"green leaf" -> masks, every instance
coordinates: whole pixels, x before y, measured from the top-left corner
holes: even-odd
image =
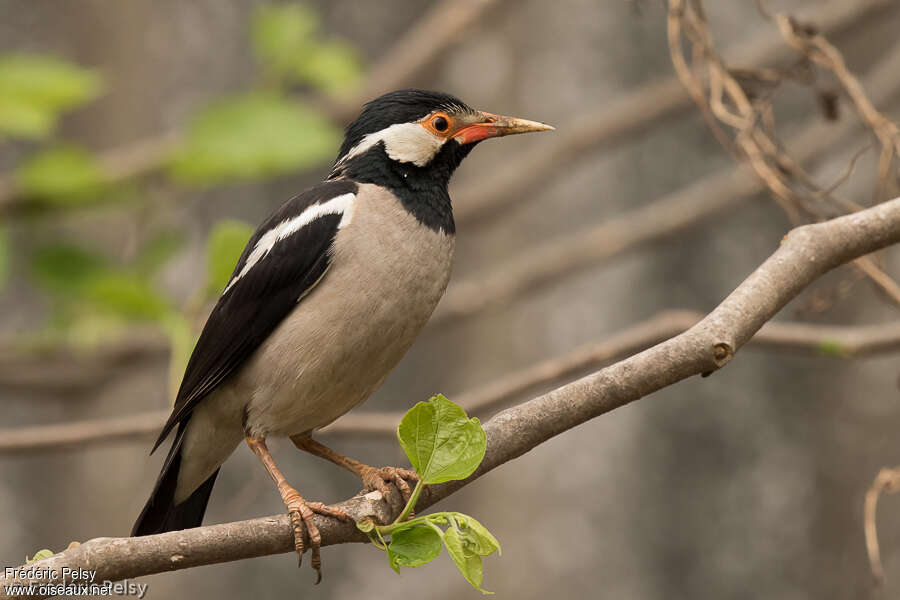
[[[88,280],[84,288],[84,298],[94,303],[105,310],[130,320],[158,320],[169,313],[171,309],[165,299],[154,290],[147,281],[136,274],[112,271],[98,274]]]
[[[233,220],[225,220],[217,223],[214,227],[207,240],[207,275],[211,292],[220,293],[225,287],[245,246],[252,235],[253,231],[252,227],[242,222]]]
[[[303,61],[313,43],[312,39],[318,26],[317,14],[308,6],[301,4],[262,4],[254,11],[251,28],[251,39],[254,52],[258,60],[269,68],[281,73],[292,71],[297,63]]]
[[[50,56],[22,54],[0,56],[0,135],[5,133],[25,137],[37,138],[48,135],[55,125],[58,115],[63,111],[83,104],[97,97],[103,90],[103,81],[98,73]]]
[[[432,484],[465,478],[472,474],[484,458],[486,446],[486,435],[477,418],[469,419],[463,409],[440,394],[425,402],[420,402],[407,412],[398,428],[398,439],[409,460],[425,484]]]
[[[64,244],[57,244],[43,247],[36,250],[31,260],[31,271],[34,278],[40,285],[50,292],[64,296],[69,296],[80,293],[88,281],[99,274],[110,269],[110,265],[104,257],[80,248]]]
[[[331,93],[347,92],[361,80],[362,67],[358,54],[352,46],[337,39],[317,40],[318,18],[308,6],[294,4],[270,5],[261,5],[254,14],[252,30],[252,40],[255,55],[268,71],[284,82],[291,83],[308,84],[320,90]]]
[[[490,594],[492,593],[480,587],[483,579],[483,566],[481,556],[471,551],[471,549],[466,547],[457,529],[451,527],[443,535],[442,540],[450,555],[460,572],[472,586],[485,594]]]
[[[104,183],[104,178],[98,164],[88,152],[73,146],[58,146],[31,157],[16,170],[16,179],[24,194],[57,203],[81,203],[94,199]]]
[[[38,561],[44,559],[48,558],[54,555],[53,551],[49,549],[42,549],[35,553],[33,557],[29,558],[26,555],[26,563],[30,563]]]
[[[31,105],[18,99],[0,96],[0,140],[6,135],[17,137],[33,139],[45,137],[50,134],[56,123],[56,116],[54,112],[39,106]]]
[[[308,55],[305,60],[299,61],[294,71],[299,82],[308,83],[321,90],[330,93],[338,93],[350,91],[359,82],[362,70],[359,58],[354,48],[342,42],[333,40],[318,44]]]
[[[66,298],[60,300],[54,308],[52,324],[57,336],[64,340],[65,344],[74,348],[95,349],[99,344],[115,339],[121,339],[129,334],[130,327],[127,322],[118,315],[108,312],[95,305],[85,303],[83,298]]]
[[[171,231],[164,231],[154,237],[142,247],[136,260],[134,266],[138,273],[147,276],[152,275],[170,259],[184,244],[184,237],[179,233]]]
[[[390,566],[399,573],[399,567],[417,567],[434,560],[441,553],[441,537],[435,529],[429,526],[419,526],[398,531],[392,534],[390,543],[387,548]]]
[[[365,518],[359,521],[356,521],[356,525],[359,530],[365,533],[371,533],[375,530],[376,526],[375,522],[370,518]]]
[[[839,357],[846,357],[848,354],[841,343],[835,340],[823,340],[819,344],[817,349],[819,353],[826,356]]]
[[[187,183],[210,184],[224,180],[260,178],[302,169],[318,164],[329,159],[340,142],[341,132],[321,115],[306,105],[291,101],[274,94],[255,93],[220,102],[199,113],[191,124],[185,144],[172,158],[171,169],[174,176]]]
[[[197,339],[188,320],[182,315],[174,311],[163,318],[163,325],[170,343],[171,351],[169,370],[169,387],[170,399],[174,402],[183,376]]]
[[[458,526],[459,533],[464,544],[468,548],[474,553],[482,556],[486,556],[496,552],[501,553],[501,547],[499,542],[482,524],[472,517],[461,513],[451,513]]]

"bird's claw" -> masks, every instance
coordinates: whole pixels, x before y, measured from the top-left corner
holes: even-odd
[[[392,489],[388,484],[393,483],[400,492],[403,498],[404,503],[408,502],[412,492],[409,482],[415,483],[418,482],[418,474],[414,471],[397,467],[384,467],[380,468],[366,467],[361,474],[362,483],[367,491],[378,491],[382,493],[386,500],[390,501],[392,496]]]
[[[316,572],[316,584],[320,583],[322,578],[321,567],[321,535],[314,521],[314,514],[319,514],[340,519],[344,521],[353,521],[343,510],[327,506],[320,502],[308,502],[298,495],[289,499],[285,503],[289,514],[294,534],[295,550],[298,555],[298,567],[302,566],[302,558],[306,548],[304,541],[304,526],[309,540],[309,547],[311,551],[311,566]]]

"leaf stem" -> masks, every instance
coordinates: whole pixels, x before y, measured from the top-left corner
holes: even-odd
[[[401,513],[391,525],[395,525],[404,521],[405,521],[413,510],[424,487],[423,478],[420,476],[408,502]]]

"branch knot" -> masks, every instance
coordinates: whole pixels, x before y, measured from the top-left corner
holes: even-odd
[[[720,368],[730,361],[734,354],[733,346],[725,342],[719,342],[713,346],[713,358],[716,366]]]

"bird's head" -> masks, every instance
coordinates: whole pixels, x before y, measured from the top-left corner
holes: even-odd
[[[473,109],[458,99],[448,94],[414,89],[407,89],[388,93],[367,103],[359,117],[348,126],[346,136],[334,165],[331,178],[388,169],[407,178],[414,173],[427,173],[432,179],[446,183],[455,169],[477,143],[488,138],[535,131],[553,130],[551,126],[538,122],[498,115]]]

